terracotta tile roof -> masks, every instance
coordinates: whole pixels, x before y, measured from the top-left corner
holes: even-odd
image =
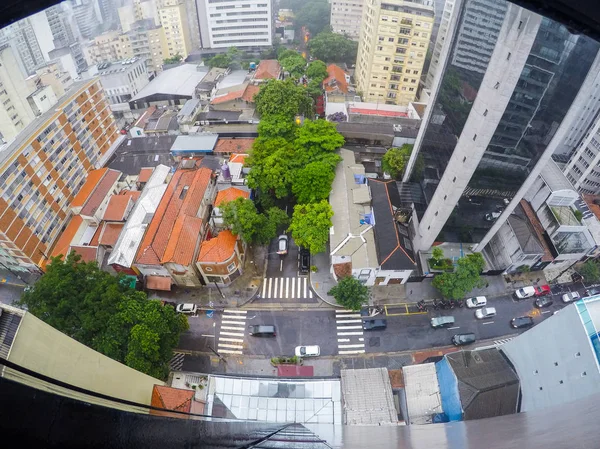
[[[88,198],[80,213],[81,215],[90,216],[94,215],[97,210],[108,195],[113,187],[120,177],[122,172],[110,169],[101,180]]]
[[[138,200],[142,192],[141,191],[127,190],[121,190],[123,191],[119,192],[119,195],[126,195],[130,197],[131,197],[134,202]]]
[[[81,260],[85,262],[90,262],[97,261],[98,247],[86,246],[71,246],[70,249],[74,251],[81,256]]]
[[[137,264],[160,265],[168,246],[171,245],[168,259],[175,257],[176,249],[186,247],[186,245],[195,245],[199,235],[192,236],[187,232],[183,232],[183,222],[176,226],[177,219],[182,216],[196,217],[212,175],[212,171],[206,168],[190,170],[177,170],[173,176],[157,209],[145,235],[135,260]],[[193,243],[188,240],[194,238]]]
[[[82,224],[83,220],[81,216],[75,214],[72,218],[65,229],[60,235],[53,249],[49,255],[52,257],[55,257],[61,254],[66,257],[69,252],[69,248],[74,238]]]
[[[150,106],[135,123],[132,127],[137,127],[144,128],[146,124],[149,119],[157,109],[156,106]]]
[[[99,240],[99,244],[113,247],[116,243],[125,224],[126,223],[104,223],[103,227]]]
[[[345,94],[348,93],[348,84],[346,80],[346,72],[338,66],[334,64],[330,64],[327,68],[328,76],[323,82],[324,89],[328,92],[332,92],[338,90]]]
[[[228,260],[232,255],[234,251],[237,238],[228,230],[220,232],[218,236],[209,240],[203,242],[201,246],[198,258],[198,262],[211,263],[219,263]]]
[[[281,66],[277,60],[262,60],[259,64],[254,75],[254,79],[260,80],[267,79],[277,79],[279,75],[281,70]]]
[[[131,196],[127,195],[112,195],[109,201],[103,217],[102,219],[105,221],[124,221],[124,217],[128,206],[132,200]]]
[[[172,282],[171,278],[166,276],[146,276],[146,288],[152,290],[171,291]]]
[[[215,147],[214,150],[215,153],[248,153],[251,149],[255,139],[253,138],[219,138]]]
[[[89,243],[90,246],[98,246],[101,232],[102,232],[103,226],[101,225],[99,226],[98,226],[90,242]]]
[[[350,107],[349,112],[353,114],[370,115],[382,116],[389,117],[408,117],[408,114],[405,112],[395,111],[376,109],[362,108]]]
[[[553,256],[543,235],[545,231],[542,224],[537,217],[532,207],[528,201],[522,199],[520,203],[527,217],[534,229],[536,233],[536,235],[544,250],[544,255],[541,260],[545,262],[549,262],[554,260]]]
[[[77,194],[74,198],[70,205],[72,207],[79,207],[83,206],[98,184],[109,170],[108,168],[103,168],[96,170],[91,170],[88,174],[85,182]]]
[[[243,165],[245,162],[245,160],[248,156],[248,154],[232,154],[230,157],[229,162],[236,163],[240,163]]]
[[[141,169],[139,174],[138,177],[137,182],[144,183],[148,182],[148,181],[154,170],[154,167],[146,167]]]
[[[242,99],[247,102],[253,102],[254,98],[255,95],[258,94],[259,90],[260,90],[260,86],[252,85],[248,85],[242,96]]]
[[[192,402],[194,395],[194,391],[190,390],[178,389],[166,386],[154,385],[152,393],[151,406],[158,407],[169,410],[175,410],[190,413]]]
[[[250,192],[246,191],[233,187],[229,187],[229,188],[219,191],[214,202],[214,206],[219,207],[223,202],[228,201],[226,202],[232,201],[238,198],[249,198]]]
[[[246,87],[245,86],[242,90],[234,91],[217,97],[212,100],[211,103],[213,105],[225,103],[232,100],[241,99],[246,89]]]
[[[197,241],[202,228],[203,220],[192,216],[182,215],[177,218],[172,232],[172,236],[169,241],[166,249],[160,263],[174,263],[187,266],[192,263],[196,247]]]
[[[591,211],[596,217],[596,218],[600,220],[600,195],[597,195],[585,194],[583,195],[582,195],[585,202]]]

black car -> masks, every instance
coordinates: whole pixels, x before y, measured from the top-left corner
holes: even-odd
[[[600,293],[600,289],[596,288],[585,289],[585,295],[588,296],[592,296],[599,295]]]
[[[373,319],[371,320],[363,320],[363,330],[385,330],[387,326],[387,320],[383,319]]]
[[[460,346],[470,344],[475,342],[476,338],[474,333],[466,333],[462,334],[457,334],[452,337],[451,342],[456,346]]]
[[[308,273],[310,269],[310,254],[307,248],[301,248],[300,251],[300,273],[303,274],[308,274]]]
[[[538,297],[535,301],[535,306],[539,308],[545,308],[550,306],[553,304],[553,300],[550,297],[546,296],[541,296],[543,297]]]
[[[518,329],[519,328],[523,328],[533,326],[534,322],[533,318],[529,316],[520,316],[522,317],[513,318],[510,323],[511,327]]]

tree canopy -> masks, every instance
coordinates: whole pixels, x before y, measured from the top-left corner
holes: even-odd
[[[298,28],[304,26],[310,31],[311,35],[315,35],[323,31],[330,29],[329,25],[330,21],[330,6],[327,0],[308,0],[297,12],[295,18],[295,24]]]
[[[303,114],[308,117],[312,116],[312,100],[306,94],[305,87],[296,85],[293,79],[287,79],[283,81],[277,80],[271,80],[261,87],[259,93],[255,95],[254,99],[256,106],[256,111],[261,115],[261,122],[264,116],[273,116],[277,115],[291,119],[298,114]]]
[[[163,62],[165,64],[176,64],[180,62],[183,58],[182,55],[178,54],[175,54],[175,55],[169,58],[165,58]]]
[[[330,205],[325,199],[319,202],[304,204],[299,204],[294,207],[291,223],[288,229],[297,245],[308,248],[311,254],[315,254],[324,251],[329,237],[329,231],[332,225],[331,219],[334,215]]]
[[[329,32],[322,32],[312,38],[308,43],[308,48],[312,56],[327,63],[340,63],[355,64],[357,55],[358,43],[342,35]]]
[[[229,47],[226,53],[221,53],[214,56],[214,57],[205,59],[205,63],[210,67],[214,67],[226,69],[228,68],[233,69],[247,68],[249,61],[253,59],[253,57],[235,47]]]
[[[308,203],[317,202],[328,198],[335,173],[327,163],[316,161],[308,164],[303,168],[297,171],[293,182],[292,191],[298,202],[303,204]]]
[[[180,333],[188,329],[187,318],[169,306],[162,306],[158,300],[148,300],[146,293],[134,290],[123,284],[119,278],[100,270],[95,262],[88,263],[81,261],[81,257],[72,251],[63,262],[62,256],[52,259],[44,276],[39,279],[32,290],[24,292],[19,304],[26,306],[31,313],[56,329],[97,351],[131,367],[159,379],[165,379],[168,373],[168,363],[172,357],[173,348],[178,344]]]
[[[304,75],[306,68],[306,61],[303,56],[296,52],[292,51],[288,51],[278,58],[281,65],[284,71],[289,73],[292,77],[297,79]]]
[[[319,60],[315,60],[309,64],[306,70],[306,74],[308,78],[312,81],[317,81],[315,82],[321,83],[328,77],[327,66],[324,62]]]
[[[433,280],[432,285],[440,291],[445,298],[454,299],[462,299],[474,288],[482,285],[483,281],[480,275],[485,266],[485,262],[481,253],[472,253],[458,260],[456,268],[454,272],[437,275]]]
[[[587,283],[593,282],[597,282],[600,278],[600,268],[598,265],[598,263],[592,260],[589,260],[584,263],[581,266],[578,270],[578,272],[584,279]]]
[[[400,178],[404,173],[405,168],[409,161],[413,145],[405,144],[398,148],[391,148],[385,153],[382,159],[382,169],[394,178]]]
[[[363,284],[357,279],[351,276],[347,276],[339,280],[338,284],[327,293],[333,296],[338,304],[350,310],[360,310],[363,305],[368,304],[369,296],[368,287]]]
[[[236,200],[222,204],[220,208],[222,212],[224,222],[231,230],[234,235],[240,235],[242,239],[248,243],[253,243],[266,244],[273,238],[278,235],[278,232],[286,228],[289,222],[289,218],[285,212],[278,208],[274,207],[270,208],[263,214],[258,212],[253,201],[249,199],[237,198]]]

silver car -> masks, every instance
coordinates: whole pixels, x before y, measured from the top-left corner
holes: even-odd
[[[565,303],[567,303],[578,300],[580,299],[580,295],[578,292],[574,291],[575,292],[570,292],[562,295],[562,301]]]

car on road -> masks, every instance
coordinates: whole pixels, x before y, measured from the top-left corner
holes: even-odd
[[[299,265],[301,274],[308,274],[308,273],[310,269],[310,254],[307,248],[301,248],[300,253],[300,263]]]
[[[275,326],[271,325],[251,325],[248,327],[250,336],[261,337],[276,337],[276,330]]]
[[[485,306],[487,304],[487,300],[485,296],[480,296],[476,297],[466,299],[466,304],[467,308],[476,308]]]
[[[282,255],[286,255],[288,252],[289,237],[287,235],[283,234],[279,236],[278,241],[278,247],[277,254]]]
[[[431,326],[434,328],[452,327],[454,325],[455,321],[454,317],[452,316],[439,316],[441,317],[437,317],[431,318]]]
[[[511,327],[515,328],[515,329],[528,327],[533,326],[534,322],[533,318],[529,316],[520,316],[522,317],[517,317],[512,319],[510,322]]]
[[[566,293],[562,295],[562,300],[564,303],[568,303],[580,299],[580,294],[577,292],[576,291],[572,292]]]
[[[317,345],[313,345],[311,346],[297,346],[295,349],[295,355],[298,357],[315,357],[320,355],[320,347]]]
[[[178,304],[176,307],[176,311],[180,313],[189,314],[195,314],[197,311],[197,306],[196,304],[186,303],[181,303],[183,304]]]
[[[534,305],[539,308],[545,308],[550,306],[553,304],[553,300],[551,298],[547,297],[540,297],[535,300]]]
[[[600,289],[594,288],[590,288],[592,289],[588,289],[585,291],[586,297],[593,296],[600,294]]]
[[[476,338],[474,333],[466,333],[462,334],[457,334],[452,337],[451,342],[456,346],[460,346],[470,344],[475,342]]]
[[[371,319],[369,320],[363,320],[363,330],[385,330],[387,326],[387,320],[385,319]]]
[[[485,214],[484,219],[487,221],[493,221],[497,219],[501,214],[501,212],[493,211],[495,212],[487,213]]]
[[[475,317],[478,319],[484,319],[491,318],[495,316],[496,316],[496,309],[493,307],[482,307],[484,308],[477,309],[475,312]]]
[[[535,296],[536,292],[535,288],[532,286],[527,286],[529,287],[524,287],[519,289],[514,292],[514,297],[517,299],[524,299],[529,298]]]
[[[538,286],[534,287],[536,291],[535,296],[544,296],[550,294],[551,294],[551,289],[549,285],[541,285],[543,286]]]

